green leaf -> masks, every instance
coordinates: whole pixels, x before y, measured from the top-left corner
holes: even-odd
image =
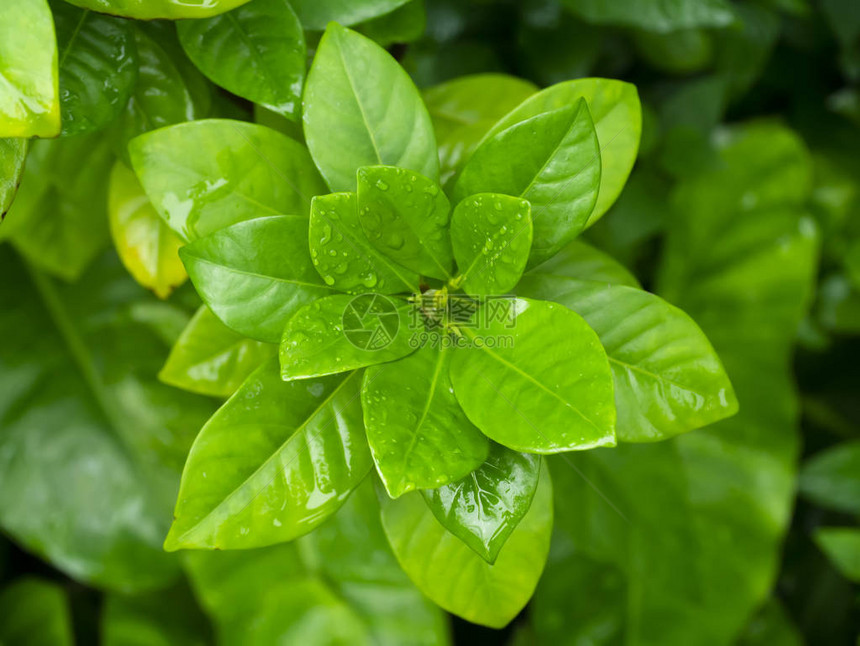
[[[434,128],[439,151],[442,182],[446,183],[471,155],[481,140],[496,122],[538,90],[533,83],[514,77],[501,74],[480,74],[458,78],[425,90],[423,94]]]
[[[395,500],[383,500],[382,505],[382,522],[392,548],[402,567],[421,591],[441,607],[471,622],[496,628],[503,628],[521,611],[531,596],[543,569],[549,548],[552,525],[552,488],[548,471],[544,468],[530,509],[501,550],[495,563],[490,565],[457,537],[441,525],[416,491]]]
[[[163,18],[173,20],[188,18],[204,18],[222,13],[245,3],[249,0],[208,0],[204,3],[190,3],[186,0],[68,0],[74,5],[100,12],[142,20],[149,20]]]
[[[395,363],[374,366],[366,371],[361,395],[367,437],[377,470],[389,495],[394,498],[412,490],[438,487],[462,478],[480,466],[487,457],[489,446],[487,439],[468,419],[454,396],[448,374],[451,350],[427,344],[413,354]]]
[[[688,315],[654,295],[633,287],[608,285],[589,281],[535,276],[524,278],[517,292],[528,297],[560,303],[579,314],[597,333],[608,357],[614,378],[617,415],[616,431],[618,440],[632,442],[657,441],[711,424],[737,412],[737,400],[723,366],[705,335]]]
[[[132,95],[113,127],[116,134],[116,144],[119,153],[128,164],[128,142],[138,135],[148,131],[183,122],[202,118],[207,115],[211,104],[210,88],[207,81],[185,57],[179,45],[174,31],[167,26],[148,22],[145,26],[137,25],[134,31],[135,44],[138,52],[139,66],[138,76]]]
[[[107,190],[113,158],[107,138],[97,134],[59,140],[34,141],[31,145],[19,192],[0,231],[0,239],[9,238],[31,263],[67,280],[75,280],[110,239],[107,212]]]
[[[842,443],[815,455],[804,465],[799,481],[800,493],[822,506],[844,512],[856,514],[860,513],[860,441],[855,440]]]
[[[269,343],[279,343],[285,323],[302,307],[333,292],[320,279],[313,267],[306,245],[308,223],[305,217],[297,215],[258,218],[235,224],[198,240],[181,249],[180,255],[195,287],[203,300],[227,326],[245,336]]]
[[[815,536],[815,541],[822,550],[845,577],[855,583],[860,583],[860,529],[855,528],[831,527],[817,529]]]
[[[613,79],[587,78],[559,83],[534,94],[498,122],[486,136],[491,138],[507,128],[543,113],[574,104],[581,98],[586,100],[594,124],[600,149],[600,186],[597,201],[585,226],[589,226],[602,216],[617,199],[623,188],[636,159],[642,127],[642,112],[637,90],[634,85]]]
[[[357,199],[359,219],[367,238],[378,250],[404,267],[420,274],[445,280],[451,278],[453,259],[448,229],[451,205],[444,193],[436,183],[413,171],[387,166],[372,166],[359,169],[357,177]]]
[[[386,51],[364,36],[333,23],[328,26],[319,45],[309,73],[303,99],[305,137],[312,156],[332,191],[354,191],[356,186],[356,172],[360,167],[374,165],[397,166],[415,171],[434,181],[439,180],[439,165],[432,123],[418,92],[408,75]]]
[[[120,114],[132,93],[138,72],[138,58],[131,24],[127,21],[76,8],[65,2],[53,2],[52,6],[59,54],[59,82],[63,137],[102,129]]]
[[[22,578],[0,591],[0,641],[5,644],[23,646],[72,646],[74,642],[73,636],[71,614],[65,592],[60,584],[35,578]]]
[[[641,287],[635,277],[623,266],[610,256],[580,240],[573,240],[552,258],[532,269],[524,277],[531,282],[538,281],[545,285],[557,284],[559,289],[570,279],[599,282],[611,285],[619,285],[633,287]]]
[[[177,22],[177,28],[182,47],[197,67],[213,82],[235,94],[290,118],[297,119],[301,108],[300,98],[305,75],[306,51],[302,26],[288,3],[283,0],[253,0],[229,12],[209,19]]]
[[[361,33],[375,41],[381,46],[386,47],[399,43],[409,43],[420,39],[425,30],[427,19],[424,0],[410,0],[393,11],[361,23],[355,28]]]
[[[299,309],[286,324],[280,346],[281,378],[291,380],[335,374],[400,358],[413,352],[415,348],[408,334],[412,305],[400,300],[392,300],[378,294],[367,294],[357,296],[337,295],[321,298]]]
[[[332,21],[345,25],[351,25],[369,20],[390,13],[410,0],[292,0],[291,4],[298,15],[304,28],[310,30],[324,30]]]
[[[0,223],[4,219],[15,197],[23,175],[28,148],[28,140],[19,138],[10,138],[8,139],[0,139]]]
[[[277,361],[273,359],[260,366],[204,426],[191,449],[183,475],[173,523],[165,543],[165,549],[239,549],[264,546],[293,539],[309,532],[336,511],[373,466],[363,432],[359,394],[361,374],[285,383],[280,379]]]
[[[4,3],[5,9],[0,26],[0,138],[11,137],[53,137],[59,134],[61,128],[57,47],[51,10],[46,0],[9,0]]]
[[[178,254],[182,242],[174,232],[168,228],[152,207],[133,171],[118,160],[111,173],[108,200],[108,213],[111,232],[117,252],[127,269],[139,284],[151,290],[161,298],[166,298],[188,278]]]
[[[803,646],[805,642],[799,630],[795,625],[781,602],[776,598],[771,598],[758,612],[751,620],[737,640],[737,646],[771,646],[775,644],[782,646]]]
[[[501,550],[530,508],[537,489],[540,472],[540,456],[516,452],[494,443],[485,463],[461,480],[438,488],[421,491],[425,501],[435,517],[448,531],[456,536],[490,564],[495,563]]]
[[[543,113],[496,133],[491,132],[465,165],[457,181],[454,191],[456,201],[478,193],[502,193],[526,199],[531,203],[534,235],[531,263],[535,264],[548,258],[584,229],[597,200],[600,177],[600,153],[597,136],[585,100],[580,100],[574,105]]]
[[[159,213],[183,239],[191,241],[237,222],[265,215],[308,213],[312,196],[326,191],[305,147],[280,133],[259,125],[225,119],[209,119],[174,125],[141,135],[130,142],[129,148],[132,164],[148,196]]]
[[[228,397],[234,393],[250,374],[266,360],[274,356],[276,350],[274,346],[249,339],[238,334],[223,324],[208,307],[204,306],[198,310],[178,339],[159,374],[159,379],[165,383],[196,393],[218,397]]]
[[[327,285],[338,291],[356,293],[377,293],[389,294],[419,291],[418,275],[402,267],[378,251],[361,226],[356,193],[336,193],[318,197],[312,200],[309,233],[310,251],[314,267]]]
[[[598,0],[562,0],[565,6],[591,23],[639,27],[647,31],[666,32],[695,27],[723,27],[732,23],[734,19],[732,5],[726,0],[619,0],[609,3]]]
[[[524,271],[532,245],[533,227],[530,203],[525,200],[500,194],[485,193],[470,196],[457,204],[452,215],[450,232],[454,255],[457,261],[459,274],[455,282],[469,293],[481,295],[505,294],[517,284]]]
[[[469,347],[458,349],[451,362],[451,377],[457,398],[469,418],[490,438],[514,450],[536,453],[553,453],[615,445],[615,411],[611,370],[598,336],[578,315],[559,305],[525,299],[509,299],[503,312],[505,316],[494,315],[489,303],[477,312],[479,322],[476,329],[465,328],[461,331],[472,342]]]
[[[0,352],[0,415],[3,419],[0,446],[0,527],[17,543],[75,579],[100,587],[129,591],[164,586],[179,573],[177,560],[161,550],[183,461],[196,431],[212,411],[210,401],[162,385],[154,379],[169,345],[155,321],[153,309],[172,310],[172,306],[159,302],[130,279],[114,255],[104,257],[74,285],[62,285],[14,258],[7,244],[0,251],[3,280],[0,286],[0,335],[17,340]],[[33,509],[51,509],[51,514],[34,513]]]

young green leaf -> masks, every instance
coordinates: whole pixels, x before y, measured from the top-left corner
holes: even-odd
[[[496,628],[503,628],[521,611],[531,596],[542,572],[548,554],[552,527],[552,488],[548,470],[543,468],[531,507],[501,550],[495,563],[491,565],[437,521],[433,514],[416,491],[397,499],[382,501],[382,523],[399,563],[419,589],[441,607],[471,622]]]
[[[455,207],[451,220],[451,239],[459,273],[455,283],[469,293],[481,295],[505,294],[516,285],[524,271],[532,245],[533,227],[530,203],[525,200],[500,194],[487,193],[474,195],[464,199]]]
[[[175,20],[187,18],[204,18],[222,13],[248,2],[248,0],[206,0],[206,2],[190,2],[186,0],[69,0],[72,4],[95,11],[142,20],[164,19]]]
[[[366,294],[358,296],[337,295],[321,298],[299,309],[287,322],[280,344],[281,377],[286,381],[335,374],[400,358],[415,351],[410,342],[409,330],[411,305],[402,301],[389,299],[379,294]]]
[[[597,335],[581,317],[560,305],[525,299],[512,299],[507,302],[503,317],[492,314],[502,310],[486,305],[475,315],[479,322],[476,329],[463,328],[462,332],[471,342],[470,347],[458,349],[451,362],[451,377],[457,398],[469,418],[490,438],[514,450],[536,453],[553,453],[615,445],[615,410],[612,376],[608,360]]]
[[[305,243],[308,227],[307,219],[297,214],[253,219],[224,228],[181,249],[180,256],[201,298],[228,327],[248,337],[270,343],[279,343],[285,324],[296,311],[317,299],[335,293],[319,277],[314,269]]]
[[[496,122],[538,90],[533,83],[514,77],[501,74],[478,74],[455,79],[430,88],[422,93],[433,123],[440,157],[440,172],[444,185],[471,155],[481,140]]]
[[[600,179],[600,153],[597,136],[585,100],[580,100],[574,105],[543,113],[515,124],[495,134],[491,132],[465,165],[455,185],[454,194],[457,201],[474,194],[492,192],[521,197],[531,202],[534,237],[531,259],[532,265],[547,259],[584,229],[597,199]]]
[[[708,425],[736,413],[738,405],[732,386],[718,357],[705,335],[688,315],[653,294],[631,287],[568,279],[555,279],[536,276],[524,278],[517,290],[521,295],[560,303],[579,314],[597,333],[609,359],[614,379],[617,416],[616,431],[618,440],[632,442],[657,441]]]
[[[308,213],[311,198],[326,190],[305,147],[282,134],[263,126],[226,119],[209,119],[174,125],[138,136],[129,143],[130,159],[143,187],[158,212],[183,239],[190,241],[232,224],[265,215]]]
[[[231,549],[259,547],[293,539],[313,529],[336,511],[371,469],[372,463],[364,436],[359,396],[361,373],[308,381],[285,383],[279,377],[277,360],[273,359],[261,366],[204,426],[191,449],[182,478],[174,521],[165,543],[165,549]]]
[[[485,463],[461,480],[435,489],[421,490],[426,503],[438,521],[451,533],[455,535],[491,565],[495,563],[500,551],[530,508],[537,489],[541,466],[541,458],[537,455],[516,452],[494,443]]]
[[[251,373],[265,361],[275,355],[277,347],[241,336],[223,324],[206,306],[201,306],[172,348],[164,366],[158,376],[162,382],[196,393],[218,397],[230,397]]]
[[[361,226],[356,193],[336,193],[314,198],[311,207],[309,234],[309,244],[313,265],[326,284],[339,291],[355,293],[377,292],[387,294],[419,291],[418,274],[404,268],[377,250]]]
[[[131,95],[137,76],[138,62],[132,27],[128,21],[76,8],[65,2],[54,2],[52,6],[59,54],[59,82],[63,137],[102,129],[122,111]]]
[[[304,28],[310,30],[324,30],[329,23],[334,21],[347,26],[366,21],[390,13],[410,0],[292,0],[291,4],[298,15]]]
[[[597,282],[612,285],[625,285],[631,287],[641,287],[635,277],[622,265],[610,256],[582,241],[577,239],[568,244],[557,254],[550,259],[532,269],[525,275],[524,279],[539,279],[544,286],[558,282],[560,289],[568,279]]]
[[[309,73],[303,98],[305,138],[313,159],[332,191],[355,191],[356,172],[360,167],[374,165],[390,165],[414,170],[434,181],[439,180],[439,164],[433,130],[430,118],[417,90],[406,72],[386,51],[367,38],[331,22],[322,38]],[[375,80],[371,85],[365,81],[369,78]]]
[[[842,443],[815,455],[805,464],[799,479],[800,493],[822,506],[853,514],[860,514],[860,442],[856,440]]]
[[[0,139],[0,222],[2,222],[17,193],[23,174],[28,148],[28,140],[21,138]]]
[[[16,644],[23,646],[73,646],[74,642],[72,627],[72,620],[68,600],[61,584],[28,577],[19,579],[0,592],[0,642],[11,645]]]
[[[183,48],[195,65],[213,82],[239,96],[264,106],[286,117],[298,119],[301,107],[300,98],[305,75],[306,51],[302,26],[288,3],[283,0],[254,0],[228,12],[208,19],[177,22],[177,30]]]
[[[359,169],[357,177],[357,193],[359,220],[369,241],[387,257],[416,273],[445,280],[450,278],[453,267],[453,257],[448,231],[451,204],[437,183],[413,171],[387,166],[372,166]]]
[[[860,529],[845,527],[825,527],[817,530],[814,537],[817,544],[845,577],[855,583],[860,583]]]
[[[11,137],[54,137],[60,133],[61,126],[58,75],[58,55],[52,15],[47,0],[5,0],[3,17],[0,21],[0,100],[0,138]]]
[[[366,371],[362,391],[362,403],[367,437],[377,470],[389,495],[394,498],[413,490],[438,487],[460,479],[479,467],[488,456],[489,441],[468,419],[453,394],[448,372],[452,350],[428,344],[411,355],[391,364],[372,367]]]
[[[118,255],[136,281],[164,299],[186,280],[188,276],[178,254],[182,241],[164,222],[154,210],[133,172],[118,160],[111,173],[108,200],[108,213],[111,232]]]
[[[600,184],[598,198],[586,226],[589,226],[602,216],[617,199],[626,182],[637,156],[642,126],[642,111],[636,87],[631,84],[612,79],[586,78],[559,83],[532,95],[498,122],[488,133],[487,139],[510,127],[540,114],[573,104],[581,98],[587,102],[600,145]]]

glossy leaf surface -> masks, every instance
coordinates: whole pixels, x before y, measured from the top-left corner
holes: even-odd
[[[723,27],[733,22],[734,18],[731,4],[724,0],[646,0],[642,1],[624,0],[608,3],[597,0],[564,0],[563,4],[589,22],[603,24],[634,26],[642,29],[659,32],[668,32],[684,28],[699,27]]]
[[[297,310],[316,299],[333,293],[332,289],[325,285],[314,270],[306,245],[308,223],[304,216],[269,216],[250,220],[222,229],[183,248],[180,254],[193,283],[202,299],[227,326],[243,335],[269,343],[279,343],[285,324]]]
[[[430,88],[422,93],[432,120],[439,151],[442,181],[446,182],[472,154],[481,140],[496,122],[537,91],[536,86],[530,82],[511,76],[500,74],[476,74],[455,79]]]
[[[463,479],[441,487],[421,491],[424,499],[437,521],[490,564],[494,564],[503,547],[530,508],[537,489],[541,466],[541,458],[535,455],[516,452],[494,443],[491,447],[487,461]]]
[[[557,304],[525,299],[512,299],[508,305],[509,318],[494,317],[476,329],[463,328],[464,335],[473,341],[473,345],[454,354],[451,365],[451,377],[457,398],[469,418],[490,438],[514,450],[537,453],[552,453],[615,445],[615,411],[611,370],[597,334],[576,314]]]
[[[800,475],[799,485],[801,493],[820,505],[848,513],[860,514],[860,441],[848,441],[813,456],[805,465]]]
[[[313,200],[311,207],[309,238],[310,251],[314,267],[326,285],[343,292],[389,294],[418,291],[418,275],[398,264],[378,250],[368,237],[360,223],[356,193],[337,193],[318,197]]]
[[[411,305],[399,300],[392,300],[378,294],[369,294],[359,296],[337,295],[321,298],[299,309],[287,322],[281,341],[280,350],[281,376],[285,381],[335,374],[400,358],[412,352],[409,330]]]
[[[708,340],[692,319],[683,312],[654,295],[632,287],[607,285],[590,281],[545,279],[536,276],[523,279],[517,291],[525,296],[559,303],[578,313],[597,333],[609,359],[614,379],[617,414],[616,434],[619,440],[632,442],[657,441],[708,425],[737,412],[737,400],[724,368]]]
[[[218,397],[228,397],[233,394],[251,373],[277,352],[275,346],[246,338],[227,327],[204,305],[197,311],[172,348],[164,366],[159,373],[159,379],[165,383],[193,392]]]
[[[598,282],[603,284],[633,287],[640,287],[636,278],[622,265],[607,254],[578,239],[568,244],[557,254],[550,259],[529,271],[524,278],[530,282],[537,281],[546,286],[557,285],[561,290],[569,279]]]
[[[243,4],[249,0],[208,0],[204,2],[190,2],[186,0],[71,0],[72,4],[99,12],[143,20],[149,20],[163,18],[173,20],[187,18],[203,18],[222,13]]]
[[[148,196],[159,213],[180,236],[189,241],[235,223],[257,217],[279,214],[307,214],[312,196],[326,191],[305,147],[295,141],[271,129],[253,124],[225,119],[209,119],[171,126],[141,135],[130,142],[129,148],[132,164]]]
[[[332,191],[354,191],[356,187],[356,172],[360,167],[372,165],[389,165],[413,170],[437,182],[439,175],[439,166],[434,135],[430,118],[418,92],[408,75],[388,53],[366,37],[333,23],[327,29],[320,43],[309,74],[303,97],[305,137],[313,159]],[[368,78],[374,79],[373,84],[365,83]]]
[[[413,492],[395,500],[383,500],[382,505],[382,521],[387,537],[400,564],[419,589],[441,607],[471,622],[501,629],[516,616],[529,600],[543,569],[549,548],[553,520],[552,489],[548,472],[544,468],[530,509],[500,552],[494,565],[490,565],[457,537],[446,530],[436,519],[418,492]]]
[[[490,131],[488,138],[515,124],[545,112],[573,104],[581,98],[587,102],[599,143],[601,172],[598,199],[588,220],[589,226],[602,216],[616,200],[623,189],[637,156],[642,126],[642,112],[637,90],[634,85],[613,79],[595,78],[585,78],[555,84],[531,96],[504,117]]]
[[[305,74],[306,54],[302,25],[288,3],[282,0],[253,0],[226,13],[202,20],[182,21],[176,24],[182,47],[197,67],[213,82],[239,96],[264,106],[280,114],[294,119],[298,118],[301,106],[300,99]]]
[[[10,0],[5,3],[3,19],[0,23],[0,138],[11,137],[52,137],[58,135],[61,129],[58,75],[58,55],[52,15],[47,0]]]
[[[597,200],[601,169],[598,140],[585,100],[574,105],[539,114],[496,133],[491,132],[465,165],[455,185],[454,194],[457,201],[478,193],[502,193],[526,199],[531,203],[534,234],[532,264],[545,260],[584,229]]]
[[[489,446],[487,439],[468,419],[454,396],[448,372],[452,350],[428,344],[411,355],[393,363],[374,366],[366,371],[361,395],[367,437],[377,470],[389,495],[394,498],[412,490],[439,487],[464,477],[482,464],[487,457]]]
[[[409,0],[293,0],[291,3],[299,17],[305,29],[316,30],[324,30],[331,21],[347,26],[362,22],[387,14],[405,4]]]
[[[117,162],[111,172],[108,200],[108,213],[112,237],[119,256],[130,273],[141,285],[150,289],[161,298],[165,298],[187,279],[187,274],[177,252],[182,242],[157,214],[147,198],[134,173],[121,162]]]
[[[533,227],[530,204],[525,200],[500,194],[485,193],[470,196],[458,203],[451,218],[451,240],[458,268],[457,284],[470,294],[487,295],[506,294],[517,284],[525,268],[532,245]]]
[[[34,578],[23,578],[0,590],[0,640],[5,644],[16,644],[22,646],[70,646],[74,643],[70,608],[64,590],[58,583]]]
[[[137,77],[138,60],[131,23],[127,21],[76,8],[64,2],[54,2],[52,6],[59,54],[59,81],[62,135],[66,136],[99,130],[116,118],[125,106],[131,94]]]
[[[448,231],[451,205],[444,193],[436,183],[413,171],[387,166],[372,166],[359,169],[357,179],[357,193],[359,220],[369,240],[384,255],[416,273],[445,280],[451,278],[453,258]]]
[[[28,143],[26,139],[16,138],[0,139],[0,223],[4,219],[9,208],[16,195],[23,173],[28,149]]]
[[[860,582],[860,529],[845,527],[828,527],[817,530],[814,540],[843,575],[848,579],[856,583]]]
[[[373,466],[363,432],[359,394],[361,373],[310,381],[282,382],[274,358],[256,370],[204,426],[191,449],[182,478],[174,523],[165,543],[165,549],[234,549],[258,547],[291,540],[308,532],[336,511]]]

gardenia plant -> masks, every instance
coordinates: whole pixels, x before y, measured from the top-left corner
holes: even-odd
[[[182,334],[161,374],[164,381],[207,394],[232,395],[201,429],[187,460],[166,549],[245,549],[294,540],[325,522],[367,478],[375,479],[384,532],[403,570],[438,605],[473,622],[503,627],[527,604],[543,568],[550,544],[553,491],[543,455],[662,440],[734,414],[737,400],[719,360],[702,331],[684,312],[642,289],[624,267],[575,238],[605,213],[620,193],[636,157],[642,121],[636,89],[617,80],[585,79],[560,83],[528,97],[494,125],[456,123],[463,146],[439,151],[427,107],[406,73],[386,51],[366,37],[332,22],[319,43],[302,95],[303,143],[265,126],[224,119],[191,121],[141,134],[129,143],[130,161],[153,207],[182,240],[181,259],[205,306]],[[425,96],[439,113],[457,97],[454,83]],[[219,353],[223,360],[201,372],[197,359]],[[194,34],[179,32],[192,59]],[[220,376],[248,375],[240,385]]]

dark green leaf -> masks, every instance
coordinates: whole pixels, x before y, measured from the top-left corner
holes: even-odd
[[[732,5],[726,0],[616,0],[612,2],[604,2],[600,0],[563,0],[563,4],[589,22],[601,24],[632,26],[647,30],[659,32],[669,32],[690,27],[723,27],[732,23],[734,19]]]
[[[516,452],[494,443],[485,463],[461,480],[441,487],[422,491],[425,501],[436,518],[448,531],[455,535],[490,564],[495,563],[500,551],[530,508],[537,488],[540,471],[540,456]]]
[[[0,643],[18,646],[72,646],[74,642],[72,628],[71,614],[65,593],[60,584],[34,578],[25,578],[17,581],[4,589],[0,590]]]
[[[405,4],[388,13],[359,24],[356,29],[382,46],[386,47],[398,43],[407,43],[418,40],[423,35],[426,25],[425,0],[408,0]]]
[[[361,226],[356,193],[337,193],[315,198],[312,202],[309,233],[310,249],[313,265],[325,284],[339,291],[357,293],[380,293],[389,294],[418,291],[418,274],[402,267],[378,251]]]
[[[337,295],[321,298],[299,309],[286,324],[280,346],[281,375],[284,381],[335,374],[397,359],[413,352],[415,348],[410,341],[409,328],[412,305],[401,300],[391,300],[377,293],[356,296]]]
[[[282,134],[263,126],[225,119],[210,119],[170,126],[138,136],[128,144],[132,164],[148,196],[159,213],[180,236],[190,241],[232,224],[264,215],[307,214],[312,196],[326,191],[305,147]]]
[[[351,25],[372,19],[388,13],[407,3],[410,0],[292,0],[291,4],[298,15],[304,28],[311,30],[323,30],[333,21],[345,25]]]
[[[517,284],[524,271],[532,245],[533,227],[530,203],[525,200],[500,194],[487,193],[469,196],[457,204],[451,219],[451,239],[459,273],[455,283],[470,294],[485,295],[505,294]]]
[[[452,350],[428,344],[412,355],[399,361],[370,368],[366,371],[362,391],[362,401],[367,437],[377,469],[389,495],[395,498],[411,490],[437,487],[460,479],[481,465],[487,457],[489,447],[487,439],[468,419],[454,396],[448,372]]]
[[[854,583],[860,583],[860,529],[845,527],[825,527],[817,530],[815,534],[816,542],[843,575]]]
[[[290,118],[298,119],[301,107],[300,98],[305,75],[306,53],[302,26],[288,3],[283,0],[253,0],[235,9],[212,18],[176,23],[182,47],[194,63],[210,80],[233,93]]]
[[[359,219],[367,237],[378,250],[404,267],[420,274],[445,280],[451,278],[453,259],[448,227],[451,207],[447,197],[436,183],[413,171],[387,166],[374,166],[359,169],[357,179],[358,188],[357,193]]]
[[[259,218],[235,224],[196,241],[183,248],[180,253],[190,277],[202,299],[227,326],[243,335],[269,343],[279,343],[286,322],[303,306],[335,292],[323,283],[314,269],[306,245],[308,223],[304,216],[293,215]]]
[[[361,374],[285,383],[280,379],[277,361],[273,359],[260,366],[204,426],[191,449],[181,483],[174,523],[165,542],[165,549],[236,549],[258,547],[291,540],[308,532],[336,511],[373,466],[363,432],[359,394]]]
[[[386,51],[364,36],[333,23],[327,29],[320,43],[309,74],[303,98],[304,108],[304,130],[307,143],[316,164],[332,191],[354,191],[356,186],[356,172],[360,167],[372,165],[391,165],[413,170],[435,181],[439,179],[439,164],[431,120],[419,94],[408,75]],[[365,80],[373,78],[373,84],[368,84]]]
[[[800,476],[799,485],[802,494],[822,506],[849,513],[860,514],[860,441],[848,441],[813,456],[804,466]]]
[[[509,299],[504,309],[505,317],[491,316],[490,303],[477,312],[479,323],[476,329],[464,328],[462,333],[472,342],[468,348],[458,348],[451,362],[451,377],[457,398],[469,418],[490,438],[512,449],[536,453],[553,453],[615,445],[615,411],[611,370],[598,336],[578,315],[559,305],[525,299]]]

